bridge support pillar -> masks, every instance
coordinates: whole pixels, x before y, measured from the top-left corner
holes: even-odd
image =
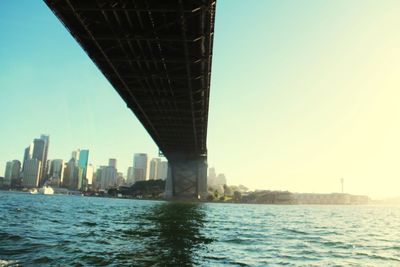
[[[205,200],[207,196],[207,158],[205,157],[190,158],[178,157],[169,158],[168,173],[166,182],[165,197],[168,199],[188,199]]]

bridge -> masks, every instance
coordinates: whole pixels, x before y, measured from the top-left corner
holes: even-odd
[[[168,177],[166,183],[166,198],[205,198],[207,194],[207,149],[206,142],[213,41],[216,0],[94,0],[90,1],[72,0],[43,0],[68,30],[112,85],[143,125],[169,163]]]

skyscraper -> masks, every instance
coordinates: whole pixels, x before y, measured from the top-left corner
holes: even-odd
[[[76,166],[76,162],[74,158],[71,158],[68,162],[66,166],[64,171],[63,186],[70,189],[75,189],[74,186],[75,180],[77,179],[75,178],[76,170],[75,172]]]
[[[22,165],[22,171],[24,170],[25,162],[26,161],[31,159],[32,157],[33,149],[33,145],[31,144],[25,149],[24,154]]]
[[[115,158],[111,158],[110,157],[108,166],[112,167],[117,168],[117,160]]]
[[[39,178],[39,185],[45,184],[44,183],[46,178],[45,176],[46,172],[45,168],[47,160],[48,151],[49,145],[49,136],[43,135],[41,135],[40,139],[34,139],[33,144],[33,149],[32,158],[35,159],[39,160],[41,163],[40,173]]]
[[[135,180],[134,182],[134,169],[133,167],[129,167],[127,171],[127,183],[130,185],[134,184]]]
[[[52,184],[57,186],[62,185],[64,176],[64,160],[60,159],[54,159],[56,160],[52,160],[50,166],[49,177],[52,181]]]
[[[18,183],[19,185],[19,178],[21,170],[21,162],[18,160],[15,160],[7,162],[6,166],[6,170],[4,174],[4,185],[10,186],[14,186]]]
[[[146,180],[147,176],[147,170],[148,158],[147,154],[143,153],[135,153],[134,156],[134,162],[133,164],[134,168],[134,172],[135,182],[137,181],[141,181]]]
[[[101,166],[96,172],[96,185],[99,189],[104,190],[108,189],[116,185],[117,175],[117,169],[112,166]]]
[[[71,158],[72,158],[77,162],[79,159],[80,153],[80,149],[79,149],[72,151],[71,156]]]
[[[25,167],[23,175],[22,186],[30,188],[34,187],[38,187],[39,185],[39,181],[41,170],[41,161],[35,158],[30,159],[25,162]]]
[[[157,179],[158,179],[158,169],[161,161],[162,160],[158,158],[154,158],[150,161],[150,165],[149,178],[150,180]]]
[[[42,171],[41,175],[42,183],[44,183],[45,182],[47,178],[46,176],[49,171],[50,170],[46,169],[47,167],[50,168],[50,165],[47,165],[48,154],[50,138],[49,135],[44,135],[42,134],[39,138],[45,142],[44,151],[44,155],[42,163]],[[43,165],[45,164],[46,164],[44,168]]]
[[[168,171],[168,162],[166,161],[162,161],[160,162],[159,162],[158,166],[157,175],[157,179],[167,180],[165,179],[167,179]]]
[[[87,166],[86,173],[86,177],[87,183],[88,185],[92,185],[93,183],[93,168],[92,164],[90,164]]]
[[[78,167],[82,168],[83,170],[83,179],[86,179],[86,175],[88,163],[89,154],[89,150],[85,149],[87,150],[80,150],[79,155],[78,163]]]

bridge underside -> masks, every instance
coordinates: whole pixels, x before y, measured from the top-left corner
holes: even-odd
[[[92,1],[72,0],[44,0],[47,4],[106,77],[146,129],[159,148],[169,161],[171,172],[169,176],[167,191],[169,197],[194,197],[203,196],[206,191],[206,175],[203,169],[206,163],[207,153],[206,142],[214,24],[216,0],[119,0],[108,1],[102,0]]]

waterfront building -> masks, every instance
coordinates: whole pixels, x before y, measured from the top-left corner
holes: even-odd
[[[19,160],[14,160],[6,163],[6,168],[5,172],[3,185],[10,186],[15,186],[20,184],[20,176],[21,164]]]
[[[75,182],[77,179],[75,175],[77,175],[77,171],[75,170],[77,166],[76,167],[76,162],[75,158],[71,158],[68,162],[65,168],[64,172],[63,183],[62,181],[63,186],[69,189],[74,190],[75,190],[74,186]]]
[[[61,185],[62,185],[64,176],[64,168],[65,170],[64,164],[65,166],[64,160],[60,159],[56,159],[51,161],[49,173],[48,175],[50,183],[51,186],[55,186],[57,187]]]
[[[40,161],[41,163],[40,173],[39,177],[39,185],[41,185],[45,182],[46,178],[46,165],[48,152],[49,144],[49,136],[43,135],[38,139],[36,137],[33,142],[33,146],[32,159],[36,159]]]
[[[88,163],[89,154],[89,150],[85,149],[83,150],[79,150],[79,158],[77,162],[78,167],[82,168],[83,170],[83,179],[87,179],[86,175],[87,171]]]
[[[33,159],[27,160],[25,162],[25,167],[23,175],[22,184],[23,187],[31,188],[40,186],[39,185],[39,183],[41,171],[41,161],[35,158],[31,158]]]
[[[158,177],[158,171],[159,165],[161,161],[161,159],[157,158],[153,158],[150,162],[150,169],[149,176],[149,180],[157,179]]]
[[[25,147],[24,154],[22,165],[22,171],[23,173],[25,162],[25,161],[30,160],[32,158],[33,150],[33,146],[31,143],[26,149]]]
[[[3,185],[8,186],[12,185],[11,184],[11,179],[12,165],[12,161],[8,161],[7,163],[6,161],[6,167],[4,176]]]
[[[143,153],[135,153],[134,156],[134,160],[133,164],[134,170],[134,178],[135,182],[138,181],[142,181],[146,180],[147,176],[147,170],[148,158],[147,154]]]
[[[117,160],[115,158],[111,158],[110,157],[108,166],[112,167],[117,168]]]
[[[87,185],[91,186],[93,183],[93,173],[94,169],[92,165],[93,164],[89,164],[87,167],[86,171],[86,175]]]
[[[77,162],[78,162],[80,154],[80,149],[78,149],[73,151],[72,150],[71,157],[71,158],[75,160]]]
[[[227,181],[225,175],[222,173],[218,174],[218,175],[216,179],[216,184],[219,185],[226,185],[227,183]]]
[[[144,181],[145,180],[145,176],[144,169],[140,168],[134,168],[134,182],[140,181]]]
[[[107,166],[101,169],[100,182],[100,189],[106,190],[116,185],[117,173],[117,169],[112,166]]]
[[[123,173],[121,172],[119,172],[117,173],[116,184],[118,187],[121,186],[125,184],[125,180],[123,176]]]
[[[168,170],[168,162],[166,161],[162,161],[158,163],[157,174],[157,179],[167,180]]]
[[[129,167],[127,171],[127,181],[128,185],[130,185],[134,184],[134,169],[133,167]]]
[[[41,176],[42,184],[46,181],[47,177],[46,177],[49,170],[47,169],[50,168],[50,165],[47,165],[48,154],[50,138],[49,135],[43,135],[43,133],[40,137],[40,139],[44,141],[45,145],[44,146],[44,154],[42,162],[42,166],[44,164],[46,164],[42,170]]]
[[[214,167],[210,167],[209,169],[209,173],[207,181],[208,185],[212,185],[216,184],[216,176],[217,178],[216,172]]]

